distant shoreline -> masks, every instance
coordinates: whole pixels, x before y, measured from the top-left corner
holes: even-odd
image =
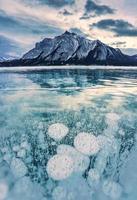
[[[14,72],[31,71],[35,71],[56,70],[66,70],[64,69],[68,70],[70,69],[74,70],[76,69],[85,70],[83,69],[92,70],[137,70],[137,66],[130,66],[132,67],[128,66],[129,67],[125,66],[77,66],[73,65],[75,66],[33,66],[33,67],[28,66],[22,67],[24,66],[18,67],[0,67],[0,72]]]

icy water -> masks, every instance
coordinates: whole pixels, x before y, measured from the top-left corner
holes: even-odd
[[[137,70],[116,70],[65,69],[48,69],[50,70],[38,71],[6,72],[0,71],[0,200],[109,200],[113,199],[126,200],[137,200]]]

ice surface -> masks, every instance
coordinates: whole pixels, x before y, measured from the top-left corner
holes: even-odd
[[[85,70],[83,66],[83,70],[55,70],[55,68],[50,71],[46,68],[46,72],[34,72],[16,74],[6,73],[0,74],[0,192],[2,200],[54,200],[58,199],[69,200],[111,200],[115,199],[120,200],[137,200],[137,192],[136,187],[137,183],[136,168],[137,153],[136,149],[137,143],[137,95],[136,70],[132,73],[132,79],[128,75],[129,71],[124,73],[123,78],[118,79],[117,77],[121,72],[105,70],[97,71]],[[65,106],[62,106],[63,102]]]

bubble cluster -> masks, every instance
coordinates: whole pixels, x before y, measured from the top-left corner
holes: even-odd
[[[48,135],[53,139],[56,141],[59,141],[67,135],[69,131],[68,127],[61,123],[56,123],[51,125],[50,125],[48,129]]]
[[[48,162],[47,165],[47,172],[49,176],[49,177],[53,178],[55,180],[60,180],[68,178],[72,173],[74,169],[73,166],[73,161],[70,156],[66,155],[57,155],[53,156]]]
[[[100,146],[99,146],[97,138],[93,135],[88,133],[86,133],[82,132],[84,133],[80,133],[75,137],[74,141],[74,145],[77,150],[82,153],[86,155],[90,155],[89,156],[96,154],[100,149]]]
[[[57,153],[60,154],[64,155],[68,155],[73,159],[74,167],[74,171],[77,172],[83,172],[88,168],[90,161],[89,157],[85,155],[84,155],[79,152],[73,147],[69,145],[65,145],[61,144],[63,145],[59,145],[57,149]]]

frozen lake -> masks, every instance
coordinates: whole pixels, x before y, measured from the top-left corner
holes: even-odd
[[[137,95],[137,68],[123,67],[109,67],[101,69],[98,67],[87,67],[85,70],[83,66],[72,68],[68,66],[63,69],[59,67],[32,68],[28,67],[21,68],[1,68],[0,71],[0,200],[111,200],[115,199],[122,200],[137,200]]]

